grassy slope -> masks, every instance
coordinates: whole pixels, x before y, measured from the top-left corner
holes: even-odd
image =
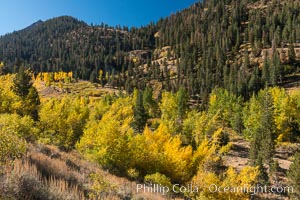
[[[13,197],[17,193],[23,199],[68,199],[73,200],[80,199],[93,199],[97,196],[103,199],[144,199],[156,199],[158,200],[167,198],[159,194],[153,193],[136,192],[136,182],[115,176],[100,168],[97,164],[86,161],[84,158],[75,151],[69,152],[68,153],[60,151],[57,147],[46,145],[30,145],[30,147],[26,157],[21,160],[16,160],[13,166],[6,168],[6,172],[3,179],[4,181],[0,183],[0,199],[10,199],[9,196]],[[97,179],[92,179],[90,174],[97,174]],[[93,195],[94,193],[94,197],[86,198],[88,194]]]

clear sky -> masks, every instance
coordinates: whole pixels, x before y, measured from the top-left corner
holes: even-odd
[[[0,0],[0,35],[22,29],[41,19],[43,21],[57,16],[67,15],[75,17],[88,23],[99,24],[102,22],[113,26],[117,25],[136,26],[146,25],[152,21],[156,21],[162,17],[170,15],[170,14],[188,7],[199,0]]]

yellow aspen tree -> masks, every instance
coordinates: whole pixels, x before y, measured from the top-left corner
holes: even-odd
[[[296,132],[295,127],[297,116],[297,114],[299,110],[297,110],[297,104],[294,98],[293,98],[282,88],[274,87],[276,88],[271,88],[270,91],[272,95],[274,103],[274,120],[276,128],[276,137],[277,137],[276,141],[279,142],[287,142],[292,141],[295,139],[292,132]]]

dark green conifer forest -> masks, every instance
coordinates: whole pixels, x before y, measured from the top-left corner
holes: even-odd
[[[112,85],[132,92],[132,87],[144,88],[150,80],[157,80],[163,83],[163,88],[172,91],[177,91],[181,85],[185,87],[190,95],[199,95],[205,98],[214,87],[223,87],[236,94],[248,98],[266,85],[279,85],[285,81],[285,75],[298,70],[295,48],[300,40],[299,5],[298,1],[261,1],[245,0],[241,1],[231,0],[223,0],[219,1],[204,1],[182,11],[140,28],[116,27],[111,27],[105,24],[95,25],[90,25],[68,16],[55,18],[44,22],[40,21],[23,30],[2,36],[0,40],[0,57],[11,72],[16,72],[20,62],[37,72],[72,71],[75,78],[99,82],[100,69],[107,77],[102,80]],[[161,54],[156,50],[168,47],[166,60],[159,60]],[[173,74],[168,61],[171,61],[177,66]],[[141,64],[147,64],[142,69]]]

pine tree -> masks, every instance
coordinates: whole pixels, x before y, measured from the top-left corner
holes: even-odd
[[[262,70],[262,78],[263,84],[268,84],[270,80],[270,78],[269,65],[268,56],[267,53],[264,57],[263,65]]]
[[[261,86],[261,85],[260,81],[261,82],[259,74],[259,70],[258,67],[255,67],[253,73],[252,72],[251,77],[249,82],[249,86],[248,86],[250,91],[254,91],[256,93],[258,92]]]
[[[185,89],[181,86],[178,91],[176,95],[176,99],[178,112],[178,115],[180,119],[183,119],[188,108],[188,95]]]
[[[249,56],[248,49],[245,49],[244,54],[244,70],[248,71],[247,70],[249,69],[250,65],[250,61]]]
[[[279,56],[278,52],[276,48],[276,42],[277,41],[273,40],[272,45],[272,65],[270,67],[270,82],[274,87],[277,84],[278,80],[282,80],[283,73],[281,69]]]
[[[282,83],[282,79],[284,75],[284,72],[282,67],[280,63],[280,60],[278,52],[276,51],[273,58],[273,62],[275,69],[276,78],[276,82],[273,82],[273,85],[277,84],[278,80],[281,84]]]
[[[31,116],[36,122],[39,118],[38,111],[39,104],[40,106],[40,101],[37,89],[35,87],[31,87],[27,96],[26,97],[24,106],[23,115],[27,115]]]
[[[299,152],[294,155],[294,162],[292,163],[288,172],[288,178],[290,186],[293,187],[293,193],[290,193],[291,197],[294,199],[300,199],[300,184],[299,186],[300,180],[300,152]]]
[[[21,66],[18,73],[16,75],[15,80],[14,78],[12,89],[16,95],[18,95],[21,99],[23,101],[22,106],[17,112],[22,116],[28,115],[32,117],[34,120],[38,120],[38,106],[40,105],[40,101],[38,93],[35,87],[33,87],[31,79],[32,77],[30,72],[23,67]]]
[[[274,113],[273,102],[272,96],[269,91],[267,87],[261,97],[261,101],[263,102],[262,106],[263,112],[262,110],[261,123],[261,134],[263,135],[261,143],[262,151],[263,152],[259,152],[262,154],[262,159],[268,163],[272,162],[272,157],[274,152],[275,144],[274,142],[275,138],[274,129],[275,125],[273,117]]]
[[[291,43],[290,42],[288,49],[288,54],[289,62],[291,63],[295,62],[296,56],[293,44]]]
[[[147,121],[147,115],[146,111],[144,107],[143,100],[143,95],[142,91],[138,91],[138,92],[135,105],[134,108],[134,119],[133,126],[137,131],[141,132],[145,126]]]
[[[14,85],[13,83],[12,89],[16,95],[20,96],[23,100],[28,95],[29,91],[29,90],[32,86],[31,75],[29,71],[27,70],[22,66],[21,66],[13,81]]]
[[[267,172],[265,168],[261,159],[260,158],[257,162],[257,164],[259,172],[258,178],[258,182],[263,185],[267,185],[269,182],[269,177]]]
[[[151,87],[146,87],[143,93],[143,103],[145,108],[148,112],[150,116],[153,116],[154,114],[156,104],[153,98],[153,92]]]
[[[275,141],[274,135],[275,137],[274,130],[275,124],[273,118],[273,102],[272,97],[268,89],[266,87],[266,89],[260,92],[258,96],[258,101],[261,111],[259,115],[258,128],[253,131],[255,131],[253,140],[251,141],[250,156],[252,163],[256,166],[258,166],[260,161],[264,164],[269,164],[272,162],[272,158],[274,151],[275,146],[274,139]]]

